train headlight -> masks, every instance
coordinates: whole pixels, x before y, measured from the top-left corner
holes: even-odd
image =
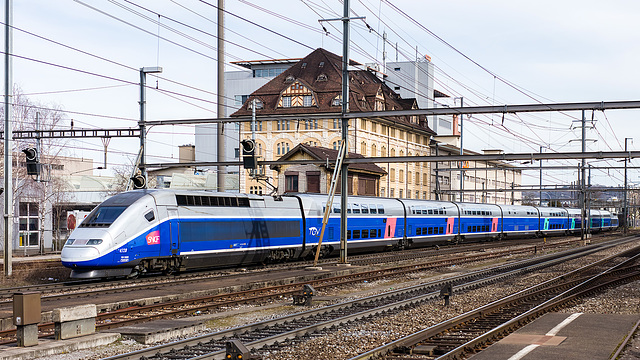
[[[101,239],[90,239],[87,243],[87,245],[99,245],[104,241]]]
[[[68,239],[65,244],[65,246],[69,245],[73,245],[73,244],[75,241],[75,239]]]

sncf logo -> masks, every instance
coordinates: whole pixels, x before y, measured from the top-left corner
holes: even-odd
[[[148,245],[153,245],[160,244],[160,235],[158,230],[157,230],[150,233],[146,236],[146,240]]]

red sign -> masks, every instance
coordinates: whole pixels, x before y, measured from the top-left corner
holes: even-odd
[[[148,245],[155,245],[160,244],[160,235],[159,230],[157,230],[150,233],[146,236],[146,240]]]

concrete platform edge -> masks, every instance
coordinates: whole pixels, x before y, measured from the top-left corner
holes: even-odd
[[[30,360],[36,358],[66,353],[81,350],[88,349],[110,344],[120,339],[120,334],[116,333],[99,333],[91,335],[67,340],[59,340],[41,339],[38,345],[31,347],[22,348],[14,346],[0,346],[0,360]]]

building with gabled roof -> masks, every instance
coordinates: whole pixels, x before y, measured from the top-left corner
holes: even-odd
[[[252,93],[242,107],[230,116],[251,116],[252,105],[255,98],[257,115],[301,115],[299,120],[258,121],[253,132],[257,147],[257,155],[264,160],[274,160],[284,155],[300,143],[337,150],[341,140],[341,122],[339,118],[325,119],[304,119],[305,114],[337,114],[341,111],[342,93],[341,57],[323,49],[316,49]],[[435,133],[430,129],[425,116],[389,116],[353,119],[349,122],[349,153],[356,153],[366,157],[379,156],[401,156],[422,155],[426,156],[430,153],[429,140]],[[381,80],[374,70],[362,68],[355,61],[350,61],[349,80],[349,111],[376,111],[418,109],[416,99],[403,99]],[[429,165],[425,163],[380,164],[386,173],[380,178],[378,192],[379,196],[425,198],[431,191],[429,182],[422,182],[424,172],[429,173]],[[240,176],[240,192],[262,192],[263,185],[248,176]],[[278,175],[273,169],[263,169],[258,170],[278,187]],[[251,124],[246,123],[240,128],[241,139],[252,138]]]

